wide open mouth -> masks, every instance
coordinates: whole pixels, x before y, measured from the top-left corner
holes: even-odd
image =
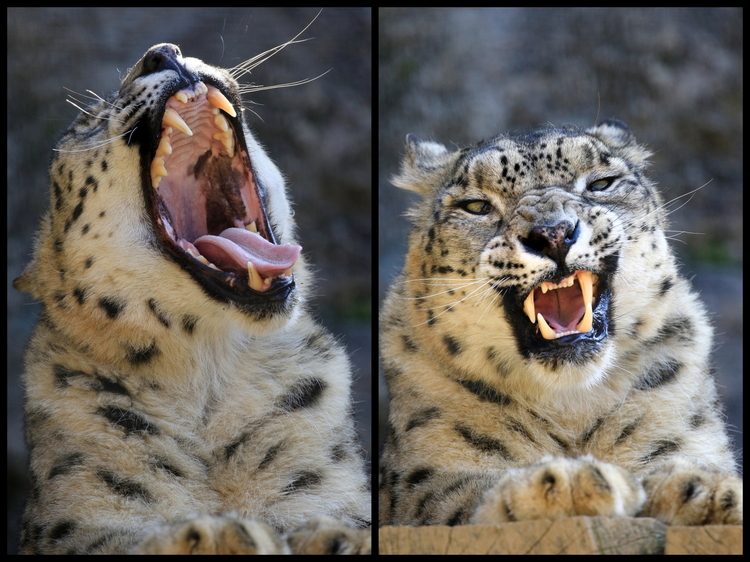
[[[215,296],[237,300],[262,297],[282,299],[289,295],[294,286],[292,270],[301,250],[300,246],[289,244],[277,245],[264,205],[262,186],[257,184],[236,109],[217,87],[198,82],[190,87],[177,91],[167,99],[159,129],[147,152],[149,169],[144,171],[144,181],[159,239],[184,268]]]
[[[524,356],[533,356],[545,360],[565,360],[578,361],[585,360],[600,349],[611,328],[611,316],[610,311],[611,293],[607,278],[588,271],[577,270],[572,274],[556,282],[544,281],[525,296],[510,292],[504,296],[504,304],[507,316],[516,334],[520,349]]]
[[[558,283],[544,282],[530,293],[524,301],[523,310],[533,324],[538,322],[539,335],[546,340],[551,340],[574,334],[589,333],[593,327],[593,308],[596,303],[595,299],[598,295],[599,277],[588,271],[577,270],[575,273],[563,279]]]

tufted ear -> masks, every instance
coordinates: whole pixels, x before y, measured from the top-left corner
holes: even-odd
[[[630,128],[624,122],[613,119],[608,119],[603,121],[599,124],[586,130],[586,133],[598,139],[615,152],[620,154],[625,158],[636,164],[640,168],[645,167],[647,160],[652,154],[644,146],[637,144],[635,136]]]
[[[421,140],[413,134],[408,134],[406,138],[406,153],[401,165],[401,172],[391,178],[391,182],[398,187],[424,194],[432,189],[443,185],[445,179],[457,157],[458,152],[449,152],[442,144]]]

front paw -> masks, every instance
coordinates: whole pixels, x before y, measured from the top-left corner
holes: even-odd
[[[656,518],[669,525],[743,524],[743,496],[742,479],[730,473],[722,472],[710,472],[686,461],[674,460],[657,469],[643,479],[643,484],[647,494],[647,500],[640,515]]]
[[[471,520],[472,524],[495,524],[500,522],[539,519],[554,519],[577,515],[631,516],[638,512],[645,498],[641,485],[633,475],[623,468],[599,461],[591,456],[577,458],[546,457],[526,467],[508,470],[497,484],[487,492]]]
[[[287,554],[289,549],[279,534],[264,522],[236,517],[229,515],[203,515],[172,522],[162,525],[145,537],[135,549],[134,553],[141,554]]]
[[[357,529],[353,528],[333,518],[325,516],[321,516],[309,520],[289,535],[287,539],[293,554],[371,554],[371,528]]]

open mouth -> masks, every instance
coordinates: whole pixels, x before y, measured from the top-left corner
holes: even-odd
[[[302,247],[291,244],[277,244],[265,207],[265,191],[253,171],[240,121],[234,106],[219,88],[199,82],[175,92],[166,101],[160,123],[152,125],[152,138],[146,152],[148,170],[144,169],[144,186],[159,239],[177,261],[213,295],[238,301],[262,298],[285,299],[294,288],[292,271]]]
[[[571,275],[563,279],[558,283],[542,282],[540,286],[529,293],[523,304],[523,310],[533,324],[538,322],[539,335],[546,340],[558,339],[565,336],[590,332],[593,327],[593,307],[598,296],[599,277],[588,271],[577,270]]]
[[[553,362],[566,361],[580,362],[588,359],[599,350],[613,328],[610,309],[611,293],[607,278],[589,271],[576,270],[574,273],[555,282],[544,281],[525,296],[512,291],[504,294],[504,305],[507,316],[514,330],[521,353],[526,357],[533,356],[540,360]]]

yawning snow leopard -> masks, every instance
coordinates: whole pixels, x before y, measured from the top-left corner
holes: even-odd
[[[705,310],[678,270],[665,236],[665,209],[654,184],[644,175],[649,154],[623,122],[609,120],[589,129],[549,128],[518,136],[500,136],[456,152],[409,135],[397,186],[420,193],[423,198],[409,213],[414,224],[404,271],[391,290],[381,315],[382,361],[390,392],[390,428],[381,464],[380,524],[423,525],[485,524],[576,515],[651,516],[670,524],[742,523],[742,491],[708,363],[712,335]]]
[[[248,128],[234,74],[182,55],[177,45],[161,44],[150,48],[125,77],[118,92],[83,111],[60,141],[51,165],[50,209],[42,222],[32,261],[14,285],[43,302],[43,312],[26,354],[26,434],[31,456],[31,490],[23,520],[22,553],[36,553],[369,552],[370,494],[351,419],[349,362],[342,347],[308,316],[303,297],[310,278],[298,241],[283,178]]]

